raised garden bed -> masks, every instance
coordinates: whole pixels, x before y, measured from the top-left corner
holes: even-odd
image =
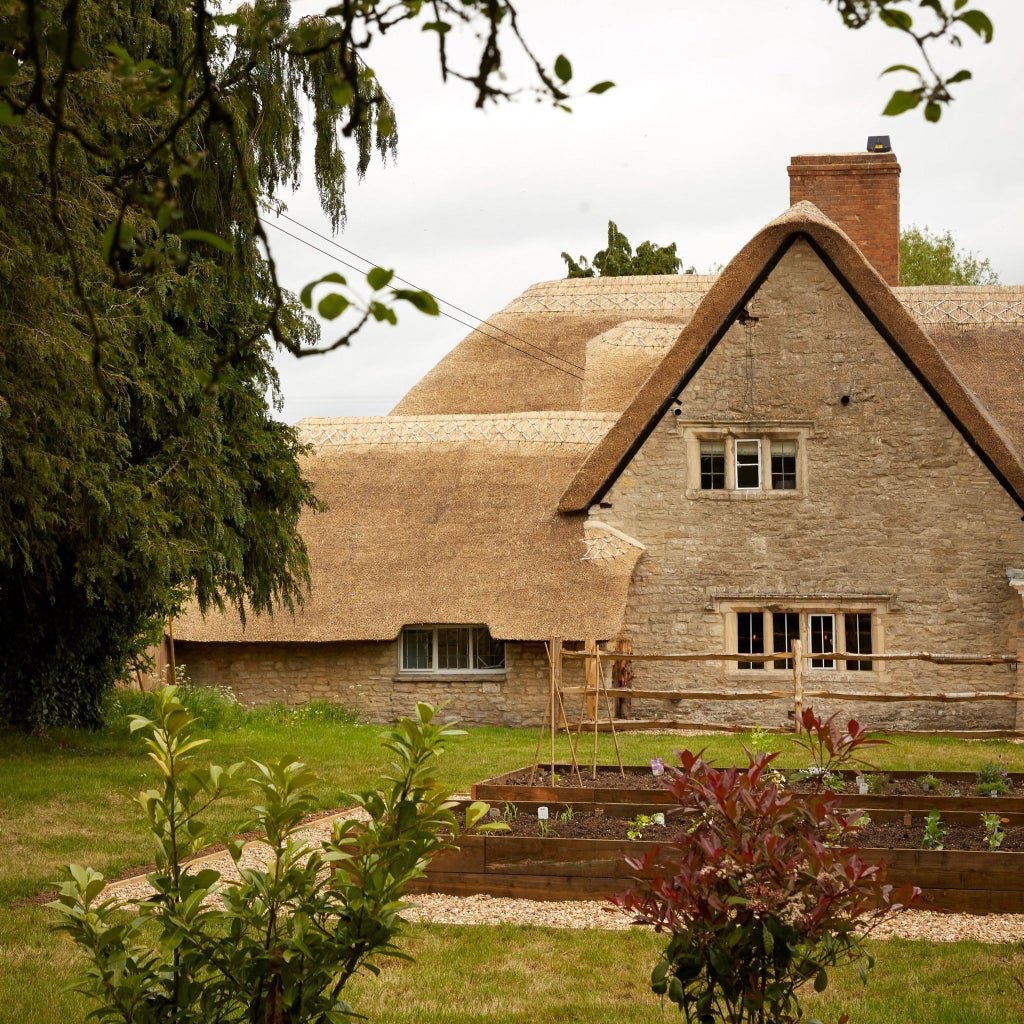
[[[536,773],[533,786],[529,784],[530,768],[519,769],[476,784],[472,788],[473,797],[500,807],[507,802],[533,810],[538,804],[571,805],[584,808],[588,805],[615,805],[615,812],[627,816],[653,808],[672,805],[673,799],[647,767],[625,767],[622,773],[615,767],[599,766],[596,781],[588,769],[581,770],[582,786],[577,780],[569,765],[556,765],[556,785],[551,785],[547,769]],[[844,790],[840,797],[840,806],[864,809],[880,817],[938,810],[945,820],[966,824],[977,822],[980,814],[996,811],[1009,818],[1012,824],[1024,824],[1024,774],[1012,773],[1006,778],[1012,787],[1009,794],[992,797],[975,795],[975,774],[960,772],[929,772],[941,782],[939,791],[924,792],[917,781],[926,773],[919,771],[891,771],[883,773],[888,782],[882,791],[862,795],[857,792],[856,772],[843,772]],[[795,783],[794,789],[807,788]]]
[[[557,785],[527,786],[529,771],[510,773],[473,786],[473,797],[491,802],[497,813],[514,803],[522,821],[512,823],[520,833],[463,837],[460,850],[437,856],[416,890],[460,895],[476,893],[546,900],[603,899],[630,886],[631,871],[624,859],[671,839],[673,801],[647,769],[627,769],[625,780],[616,769],[601,769],[595,784],[584,774],[583,786],[569,784],[567,767],[557,766]],[[1024,913],[1024,798],[1010,794],[996,797],[921,795],[898,793],[845,796],[843,803],[865,809],[872,820],[863,833],[865,860],[888,864],[888,879],[897,885],[908,881],[922,888],[921,908],[974,913]],[[952,849],[960,834],[983,847],[980,813],[999,811],[1007,836],[1001,849]],[[919,849],[924,812],[937,808],[948,828],[943,851]],[[646,828],[641,840],[626,839],[627,822],[637,813],[668,813],[666,828]],[[954,788],[973,786],[973,774],[934,773]],[[549,806],[549,835],[539,835],[536,807]],[[921,772],[890,772],[891,778],[917,779]],[[558,820],[567,806],[573,809],[571,822]],[[1012,785],[1020,793],[1021,779],[1015,775]]]

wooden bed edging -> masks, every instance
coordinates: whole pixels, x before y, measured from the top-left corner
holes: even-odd
[[[426,875],[409,888],[411,892],[430,892],[457,895],[483,894],[539,900],[603,900],[630,887],[632,871],[624,860],[627,855],[637,856],[660,844],[646,841],[569,839],[494,835],[462,837],[460,850],[446,851],[433,859]],[[1024,913],[1024,853],[1002,852],[864,849],[863,856],[870,862],[886,861],[890,883],[912,882],[923,889],[918,908],[979,914],[994,913]]]

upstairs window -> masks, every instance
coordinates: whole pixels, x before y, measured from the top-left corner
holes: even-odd
[[[463,625],[406,627],[402,632],[400,644],[401,657],[400,664],[402,672],[433,673],[501,673],[505,671],[505,643],[493,640],[486,627]]]
[[[761,441],[756,439],[740,439],[735,441],[735,485],[737,490],[757,490],[761,488]]]
[[[773,490],[795,490],[797,485],[797,441],[792,439],[774,439],[770,441],[771,459],[771,486]]]
[[[782,428],[738,435],[736,428],[696,425],[684,425],[687,434],[688,490],[691,496],[719,492],[715,497],[726,498],[739,494],[749,497],[779,495],[794,496],[804,490],[804,445],[809,429],[797,426]]]
[[[704,490],[724,490],[726,486],[726,445],[724,440],[701,440],[699,448],[700,454],[700,487]]]

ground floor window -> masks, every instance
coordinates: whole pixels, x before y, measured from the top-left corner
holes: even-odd
[[[753,608],[735,610],[736,651],[739,655],[789,654],[794,640],[801,640],[807,653],[813,656],[808,663],[811,670],[842,670],[850,672],[873,672],[874,664],[869,656],[876,651],[873,636],[873,614],[869,611],[798,611]],[[792,657],[780,657],[774,659],[753,661],[737,659],[737,668],[741,670],[792,670]],[[833,656],[838,653],[857,654],[858,658],[839,659]]]
[[[505,643],[493,639],[485,626],[458,625],[408,626],[401,633],[400,646],[402,671],[430,673],[484,673],[505,672]]]

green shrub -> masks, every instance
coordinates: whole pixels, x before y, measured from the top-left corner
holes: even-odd
[[[696,827],[664,846],[626,860],[634,873],[635,889],[615,897],[614,902],[634,915],[634,920],[668,933],[669,942],[652,974],[652,989],[674,1001],[691,1024],[759,1024],[797,1020],[802,1016],[797,990],[810,981],[819,993],[827,987],[829,970],[841,963],[855,964],[862,973],[874,963],[863,939],[889,912],[917,898],[920,890],[908,885],[897,891],[884,883],[884,865],[866,865],[854,846],[855,825],[843,816],[837,796],[823,788],[805,798],[784,792],[762,778],[774,754],[749,754],[749,768],[713,769],[699,755],[683,750],[666,786],[680,807],[697,821]],[[859,760],[860,747],[873,742],[854,720],[843,733],[832,719],[822,724],[808,707],[800,720],[820,771],[837,771]]]
[[[250,1021],[271,1024],[343,1024],[353,1013],[341,994],[356,972],[375,969],[380,957],[401,955],[395,944],[402,927],[403,892],[410,881],[422,874],[434,853],[452,846],[460,831],[451,802],[437,782],[438,759],[445,742],[460,731],[434,722],[434,709],[419,703],[415,720],[405,719],[386,736],[385,748],[393,755],[379,791],[357,794],[351,800],[369,815],[365,823],[351,818],[334,822],[331,838],[315,845],[298,833],[304,817],[315,808],[311,769],[286,757],[276,764],[248,763],[256,800],[252,812],[263,855],[241,868],[237,879],[222,878],[212,867],[186,872],[183,861],[213,841],[202,815],[246,766],[198,768],[190,753],[206,741],[192,738],[193,717],[170,685],[154,693],[152,719],[137,717],[131,722],[162,771],[163,785],[139,794],[155,843],[156,869],[148,877],[156,895],[128,900],[129,914],[111,898],[103,898],[106,881],[96,870],[70,865],[54,908],[62,915],[62,926],[83,952],[86,961],[74,988],[96,1004],[89,1018],[138,1024],[203,1024]],[[502,823],[485,823],[488,805],[476,803],[465,810],[466,828],[484,831],[507,827]],[[236,839],[226,846],[237,865],[244,845]]]

